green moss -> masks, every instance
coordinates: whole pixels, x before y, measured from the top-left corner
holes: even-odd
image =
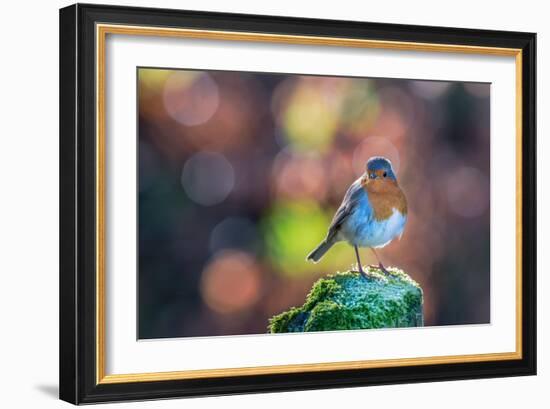
[[[417,326],[423,325],[422,311],[423,295],[420,286],[403,271],[396,268],[389,268],[387,277],[380,269],[369,267],[366,272],[369,279],[363,278],[359,273],[350,271],[327,276],[317,281],[307,296],[303,306],[293,308],[270,319],[268,329],[272,333],[322,331],[400,327]]]
[[[273,317],[269,321],[269,328],[270,332],[274,333],[289,332],[302,332],[300,323],[304,320],[300,317],[307,318],[308,314],[306,313],[300,308],[293,307],[288,311]]]
[[[310,292],[306,298],[306,302],[302,308],[307,311],[309,311],[319,302],[331,298],[341,291],[341,285],[337,280],[333,279],[321,279],[316,282],[313,286]]]
[[[304,331],[319,331],[342,330],[354,329],[359,323],[357,322],[357,315],[352,311],[333,301],[323,301],[316,305],[316,306],[312,311],[309,319],[304,327]]]

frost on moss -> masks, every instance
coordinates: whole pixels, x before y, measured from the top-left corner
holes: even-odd
[[[268,331],[273,333],[324,331],[423,326],[423,295],[421,287],[404,272],[396,268],[388,267],[388,277],[380,270],[370,266],[366,271],[369,280],[364,279],[358,272],[349,272],[337,273],[318,280],[313,286],[306,298],[304,305],[300,307],[294,307],[287,311],[273,317],[269,320]]]

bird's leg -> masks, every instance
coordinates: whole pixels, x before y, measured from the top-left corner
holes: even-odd
[[[381,263],[377,254],[374,248],[370,247],[371,250],[375,256],[378,262],[378,264],[370,264],[369,267],[375,269],[380,268]]]
[[[375,256],[379,264],[378,263],[378,268],[386,275],[390,275],[390,274],[387,270],[383,265],[380,260],[374,248],[371,247],[371,249]]]
[[[358,248],[355,244],[354,246],[355,252],[357,260],[358,269],[361,275],[366,279],[368,279],[368,277],[364,271],[361,264],[360,257],[359,253]]]

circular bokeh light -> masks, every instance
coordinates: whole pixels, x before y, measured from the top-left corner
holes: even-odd
[[[228,217],[221,221],[212,231],[209,244],[210,250],[213,253],[226,249],[240,249],[254,251],[258,248],[258,236],[255,225],[247,218],[241,217]]]
[[[398,150],[389,139],[377,136],[371,136],[364,139],[362,143],[358,145],[354,152],[352,162],[354,171],[357,176],[359,176],[366,172],[366,163],[371,157],[380,156],[387,158],[392,164],[393,169],[396,174],[398,173],[400,166],[400,158]]]
[[[447,198],[450,209],[456,214],[465,218],[471,218],[480,216],[485,212],[489,205],[489,181],[487,176],[475,168],[467,167],[462,167],[448,175],[447,181]]]
[[[219,104],[219,94],[218,87],[212,78],[206,73],[197,74],[191,71],[174,71],[167,79],[164,86],[164,105],[167,111],[173,119],[182,124],[188,126],[194,126],[202,124],[206,122],[213,116],[217,109]]]
[[[208,306],[213,310],[220,313],[233,313],[245,310],[257,301],[260,295],[261,273],[259,266],[253,257],[247,253],[239,251],[224,251],[217,254],[214,258],[206,267],[203,272],[201,284],[201,290],[203,298]]]
[[[214,152],[199,152],[187,160],[184,165],[181,177],[181,183],[187,195],[196,203],[206,206],[210,206],[218,204],[224,201],[232,191],[235,181],[235,174],[234,169],[230,162],[221,154]]]

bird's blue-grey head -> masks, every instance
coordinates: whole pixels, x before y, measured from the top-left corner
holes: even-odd
[[[396,180],[396,176],[393,170],[391,162],[387,159],[383,157],[372,157],[367,161],[366,168],[367,175],[369,179],[388,178],[392,180]]]

